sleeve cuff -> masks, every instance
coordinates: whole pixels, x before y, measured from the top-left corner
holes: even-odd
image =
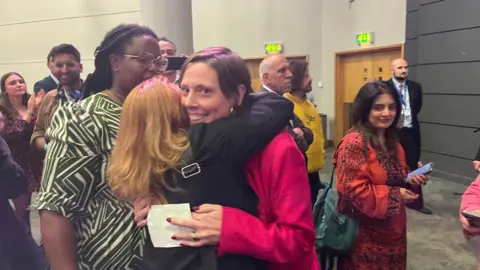
[[[87,215],[87,211],[84,209],[79,209],[78,205],[67,198],[63,198],[57,194],[42,192],[40,192],[37,199],[30,207],[30,209],[35,210],[46,210],[54,212],[59,214],[63,216],[72,221],[76,220],[81,219]]]

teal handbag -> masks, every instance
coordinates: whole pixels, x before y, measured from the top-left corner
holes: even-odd
[[[320,190],[315,203],[313,212],[314,218],[314,223],[316,230],[316,238],[315,245],[319,255],[335,256],[347,253],[355,243],[357,239],[359,231],[359,226],[358,221],[354,219],[337,212],[338,194],[335,185],[335,168],[334,166],[329,184],[325,189]],[[365,158],[368,159],[368,142],[364,138],[364,150]],[[342,143],[341,141],[337,147]]]
[[[324,253],[343,254],[347,253],[355,243],[359,232],[359,228],[358,221],[337,212],[337,203],[338,197],[336,189],[334,187],[334,170],[329,184],[325,189],[320,191],[314,206],[314,220],[316,231],[316,239],[315,243],[316,249]]]

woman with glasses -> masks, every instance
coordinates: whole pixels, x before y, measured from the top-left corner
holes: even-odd
[[[47,255],[52,269],[138,269],[142,256],[141,230],[135,225],[130,204],[116,198],[105,183],[107,166],[117,135],[123,102],[133,88],[145,80],[153,77],[166,68],[167,62],[161,55],[156,36],[151,29],[135,25],[120,25],[109,32],[95,52],[95,70],[85,81],[82,95],[86,98],[80,102],[63,106],[56,111],[47,134],[50,140],[45,161],[42,185],[34,208],[39,209],[42,237]]]

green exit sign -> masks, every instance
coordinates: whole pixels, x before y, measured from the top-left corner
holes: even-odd
[[[365,33],[361,33],[357,34],[356,39],[357,44],[361,45],[366,44],[373,44],[374,42],[374,32],[363,32]]]
[[[266,53],[268,54],[275,53],[279,53],[283,51],[283,44],[281,43],[267,43],[264,48]]]

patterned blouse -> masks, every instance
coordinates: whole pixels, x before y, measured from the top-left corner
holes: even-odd
[[[38,191],[40,184],[40,180],[42,172],[42,167],[43,155],[30,147],[30,138],[32,134],[35,123],[35,116],[32,117],[32,121],[29,123],[21,119],[16,119],[8,110],[1,106],[0,107],[0,112],[5,116],[5,126],[2,135],[9,147],[13,158],[17,164],[19,164],[25,172],[27,179],[29,193]]]
[[[338,269],[356,269],[360,270],[375,269],[406,270],[406,217],[405,206],[400,194],[400,188],[405,187],[405,182],[407,170],[403,148],[398,144],[397,157],[391,153],[387,155],[375,149],[368,142],[366,154],[364,141],[359,131],[353,130],[344,136],[336,151],[334,158],[337,188],[339,199],[337,207],[339,212],[354,218],[359,222],[359,234],[355,244],[346,256],[339,259],[338,264]]]
[[[74,222],[77,232],[77,250],[80,269],[139,269],[144,242],[142,235],[143,231],[134,223],[131,205],[116,198],[106,184],[106,171],[111,152],[114,146],[119,126],[121,107],[107,96],[103,94],[97,94],[75,104],[67,104],[59,108],[53,118],[49,129],[46,134],[50,139],[45,161],[43,178],[39,195],[33,208],[53,211],[62,215]]]

